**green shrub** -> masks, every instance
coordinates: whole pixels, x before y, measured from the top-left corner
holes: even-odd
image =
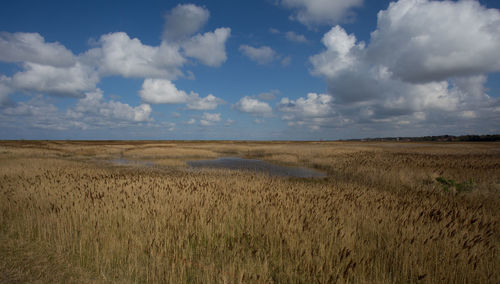
[[[446,192],[450,192],[450,189],[454,189],[458,193],[464,192],[468,192],[472,191],[474,187],[474,183],[473,179],[470,179],[461,183],[459,183],[451,179],[447,179],[441,176],[436,178],[436,181],[440,183],[442,185],[442,189]]]

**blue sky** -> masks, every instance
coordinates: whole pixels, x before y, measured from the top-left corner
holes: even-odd
[[[440,1],[418,0],[382,1],[352,0],[170,1],[18,1],[3,1],[0,11],[0,139],[225,139],[304,140],[361,138],[365,137],[500,133],[500,3],[496,1]]]

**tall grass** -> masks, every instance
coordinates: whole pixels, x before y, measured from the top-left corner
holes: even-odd
[[[453,144],[449,146],[440,144],[388,144],[238,143],[124,143],[25,143],[3,142],[0,146],[0,252],[0,274],[4,281],[81,282],[245,282],[303,282],[361,282],[380,283],[422,282],[499,283],[499,216],[500,152],[497,144]],[[261,158],[279,163],[307,165],[327,172],[330,177],[322,179],[306,179],[275,177],[257,173],[222,170],[191,171],[179,163],[182,151],[194,158],[214,157],[228,154]],[[435,180],[439,175],[462,182],[474,177],[475,187],[471,192],[456,193],[443,191],[440,183]],[[159,160],[161,165],[151,167],[115,166],[94,157],[112,158],[118,155],[138,159]]]

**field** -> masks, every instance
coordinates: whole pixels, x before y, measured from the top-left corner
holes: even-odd
[[[250,142],[95,141],[91,142],[65,141],[2,141],[0,148],[0,282],[121,283],[193,282],[198,283],[330,283],[334,282],[373,283],[500,283],[500,143]],[[236,156],[260,159],[278,164],[310,167],[327,173],[329,177],[309,179],[272,176],[261,173],[217,169],[193,171],[186,166],[185,160],[208,159],[225,156]],[[125,165],[114,164],[109,161],[119,158],[140,162]]]

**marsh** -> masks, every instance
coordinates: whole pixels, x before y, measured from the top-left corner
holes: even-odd
[[[209,160],[202,160],[188,161],[187,164],[193,168],[218,168],[234,170],[243,170],[259,172],[277,176],[308,178],[326,177],[326,174],[312,169],[301,167],[282,166],[255,159],[248,159],[237,157],[221,157],[221,158]]]

